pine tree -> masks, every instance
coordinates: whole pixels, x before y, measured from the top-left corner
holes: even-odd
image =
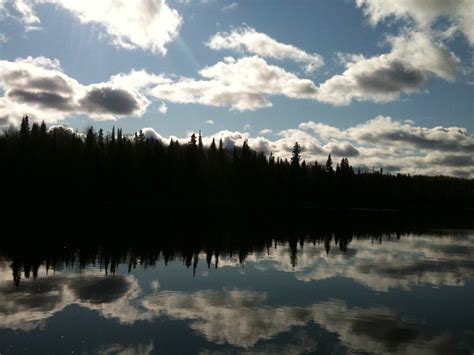
[[[335,172],[334,171],[333,168],[332,164],[333,166],[332,157],[331,159],[331,154],[329,154],[325,165],[325,171],[331,173]]]
[[[104,136],[103,129],[99,129],[98,138],[98,144],[101,150],[102,149],[104,148]]]
[[[40,129],[39,134],[40,132],[40,137],[45,138],[47,135],[47,129],[46,125],[44,121],[43,120],[40,126]]]
[[[86,148],[89,152],[92,151],[96,144],[96,136],[93,128],[92,126],[87,129],[86,138]]]
[[[199,130],[198,145],[200,151],[203,151],[203,143],[202,139],[201,130]]]
[[[116,140],[115,132],[115,128],[113,125],[111,136],[111,143],[114,144],[115,144]]]
[[[190,138],[189,145],[193,147],[196,147],[197,145],[196,135],[193,133]]]
[[[293,147],[291,161],[291,165],[293,168],[297,168],[300,167],[300,163],[301,155],[300,157],[301,149],[301,148],[297,141]]]
[[[21,122],[20,129],[20,136],[23,141],[27,139],[29,139],[28,138],[30,134],[30,130],[29,119],[27,115],[25,115],[22,120]]]
[[[214,153],[213,154],[217,152],[217,150],[215,142],[215,138],[213,138],[210,146],[210,152]]]

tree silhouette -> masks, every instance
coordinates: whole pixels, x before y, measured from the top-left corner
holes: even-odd
[[[30,130],[29,119],[27,115],[25,115],[22,120],[20,126],[20,138],[24,141],[26,141],[28,138],[30,134]]]
[[[300,167],[300,163],[301,155],[300,157],[301,149],[301,148],[297,141],[294,145],[292,152],[291,162],[291,166],[294,168],[298,168]]]
[[[326,172],[331,173],[333,173],[334,172],[332,159],[331,154],[329,154],[326,162],[325,167]]]
[[[192,134],[187,145],[171,138],[169,144],[146,137],[143,131],[137,132],[136,136],[124,134],[114,127],[110,133],[88,127],[84,135],[59,126],[48,130],[44,122],[31,124],[25,115],[18,130],[8,129],[0,137],[0,163],[4,173],[0,175],[0,182],[8,188],[1,194],[4,205],[34,203],[46,206],[82,205],[86,209],[95,204],[89,199],[87,203],[77,198],[65,199],[64,192],[74,190],[73,196],[101,196],[108,190],[106,202],[109,206],[126,209],[128,205],[154,209],[160,201],[169,201],[170,209],[181,206],[191,196],[199,201],[200,208],[212,207],[225,210],[228,206],[260,208],[267,207],[284,209],[290,206],[307,206],[304,208],[387,208],[396,209],[413,208],[417,209],[450,206],[461,209],[474,207],[474,180],[439,176],[434,177],[387,173],[380,169],[369,172],[362,166],[355,173],[347,158],[343,156],[334,173],[331,153],[324,165],[302,161],[300,143],[295,143],[290,161],[276,157],[271,152],[269,157],[252,149],[247,140],[230,148],[225,147],[222,139],[212,141],[208,148],[204,145],[202,137]],[[33,180],[36,185],[31,189],[25,189]]]

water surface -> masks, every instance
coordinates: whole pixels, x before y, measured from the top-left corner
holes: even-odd
[[[474,347],[474,231],[440,231],[417,234],[327,234],[318,236],[306,235],[246,242],[231,240],[181,246],[165,246],[153,248],[109,248],[105,245],[89,248],[56,245],[54,250],[44,248],[22,253],[20,247],[0,249],[0,353],[64,354],[187,353],[343,353],[457,353],[473,354]]]

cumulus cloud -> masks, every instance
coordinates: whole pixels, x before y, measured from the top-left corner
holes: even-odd
[[[313,132],[316,136],[329,142],[324,148],[328,150],[344,141],[348,142],[360,153],[351,155],[363,165],[383,167],[389,157],[391,164],[399,165],[398,171],[412,173],[440,174],[453,175],[452,167],[456,166],[465,172],[462,176],[474,176],[474,165],[471,158],[474,148],[474,136],[464,128],[456,127],[436,127],[430,128],[417,126],[411,121],[400,122],[384,116],[378,116],[373,119],[345,130],[315,122],[306,122],[299,125],[300,129]]]
[[[438,77],[450,81],[455,79],[460,60],[444,45],[436,42],[427,34],[419,31],[409,31],[399,36],[388,37],[388,42],[391,46],[391,52],[369,58],[362,56],[355,56],[345,57],[346,63],[345,71],[328,79],[319,86],[318,100],[337,105],[347,105],[353,100],[383,102],[397,100],[401,94],[408,94],[417,92],[423,87],[430,76]]]
[[[320,55],[308,53],[301,49],[289,44],[285,44],[277,41],[266,34],[257,31],[253,28],[246,26],[235,29],[230,32],[219,32],[212,36],[207,43],[208,47],[215,50],[230,49],[241,52],[245,52],[258,55],[262,57],[271,58],[279,60],[292,60],[303,65],[303,67],[308,74],[324,65],[324,60]]]
[[[75,114],[86,114],[95,119],[113,119],[124,116],[139,116],[143,115],[150,102],[147,98],[132,87],[126,87],[126,75],[113,77],[112,81],[88,85],[82,85],[74,79],[63,73],[59,62],[45,57],[27,58],[20,58],[14,61],[0,60],[0,87],[4,92],[4,96],[0,98],[0,125],[6,125],[18,121],[25,113],[36,119],[43,119],[49,122],[54,122]],[[151,80],[157,80],[153,76]]]
[[[264,59],[257,56],[236,59],[228,57],[214,65],[206,67],[199,72],[203,79],[182,78],[172,83],[157,85],[149,91],[156,98],[177,103],[191,103],[219,107],[229,107],[233,110],[244,111],[273,106],[269,99],[269,95],[281,95],[296,99],[314,98],[317,92],[317,88],[311,80],[299,78],[295,75],[277,66],[268,64]]]
[[[132,2],[124,0],[104,0],[100,1],[88,0],[77,1],[73,0],[13,0],[13,10],[18,16],[25,25],[27,30],[36,29],[32,26],[40,23],[40,19],[35,11],[36,7],[43,4],[53,4],[68,11],[83,23],[94,23],[100,25],[110,37],[115,45],[127,49],[141,49],[164,55],[168,52],[166,46],[177,37],[183,22],[182,18],[177,11],[169,6],[166,0],[139,0]]]
[[[469,153],[474,152],[474,136],[467,131],[467,129],[458,127],[445,127],[439,126],[431,128],[421,127],[416,126],[411,122],[400,122],[386,116],[377,116],[375,118],[336,134],[338,136],[344,135],[362,143],[373,144],[387,147],[389,146],[400,149],[409,147],[418,151],[433,151],[446,152]],[[317,127],[315,132],[318,133]]]
[[[210,125],[213,125],[214,123],[214,121],[212,120],[207,120],[206,123]]]
[[[36,0],[43,3],[53,3],[66,9],[79,18],[82,23],[97,23],[103,26],[112,39],[115,44],[123,48],[130,49],[139,48],[164,55],[167,52],[166,45],[177,37],[183,20],[176,10],[169,7],[166,0],[141,0],[133,2],[122,0],[107,0],[98,2],[93,0],[80,1],[68,0]]]
[[[281,95],[293,99],[308,99],[336,105],[349,105],[353,100],[362,101],[387,102],[396,100],[403,94],[409,94],[420,92],[431,77],[452,81],[456,78],[460,61],[446,46],[425,32],[419,31],[407,31],[397,36],[387,37],[387,41],[391,48],[390,52],[367,58],[361,55],[350,55],[338,54],[345,64],[344,72],[331,77],[319,85],[308,79],[303,79],[280,67],[268,63],[261,56],[276,58],[305,57],[304,55],[298,56],[291,50],[283,50],[277,45],[262,44],[252,38],[261,36],[252,29],[245,28],[228,33],[218,33],[208,41],[208,46],[214,49],[229,48],[259,54],[254,56],[238,58],[227,57],[222,61],[204,68],[199,72],[201,79],[183,78],[157,85],[150,89],[151,94],[159,99],[185,104],[191,103],[219,107],[228,107],[237,111],[254,110],[272,106],[270,96]]]
[[[441,18],[448,18],[452,24],[450,32],[454,29],[461,31],[466,37],[472,46],[474,43],[474,28],[471,23],[474,23],[474,8],[471,0],[441,1],[422,1],[416,0],[394,1],[372,0],[356,0],[357,6],[363,8],[364,13],[369,17],[370,21],[374,25],[387,18],[396,18],[414,21],[418,26],[425,28],[432,25]]]
[[[337,141],[332,141],[327,144],[324,147],[325,150],[330,152],[333,156],[340,157],[354,157],[359,155],[360,153],[358,149],[353,146],[353,145],[346,141],[339,142]]]
[[[168,140],[162,136],[154,129],[150,127],[145,127],[147,128],[143,128],[142,131],[146,139],[157,140],[161,140],[159,141],[165,142]]]

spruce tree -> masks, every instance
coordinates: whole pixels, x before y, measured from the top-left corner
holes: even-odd
[[[300,157],[301,149],[301,148],[297,141],[294,145],[292,152],[291,162],[291,166],[294,168],[296,168],[300,167],[300,163],[301,155]]]

